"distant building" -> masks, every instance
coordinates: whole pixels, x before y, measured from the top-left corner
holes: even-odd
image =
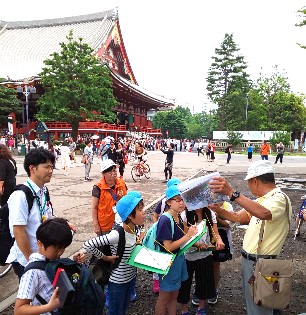
[[[116,138],[123,135],[128,131],[136,130],[161,136],[160,130],[153,130],[151,116],[148,111],[157,111],[163,108],[170,108],[174,105],[172,100],[167,99],[140,87],[137,82],[128,58],[121,31],[117,9],[103,12],[73,17],[23,22],[10,22],[0,21],[0,77],[8,77],[7,81],[2,84],[17,90],[18,86],[24,88],[24,78],[28,79],[29,87],[37,89],[28,96],[28,115],[30,124],[25,131],[25,114],[15,117],[18,122],[13,124],[13,132],[22,134],[29,132],[31,138],[35,137],[34,131],[37,123],[33,118],[37,111],[36,102],[45,91],[40,83],[40,79],[37,75],[43,67],[43,61],[49,57],[51,53],[60,51],[59,43],[67,41],[66,37],[71,29],[75,38],[80,37],[93,48],[95,56],[102,62],[109,66],[113,83],[113,93],[119,104],[114,110],[117,115],[117,124],[111,124],[100,122],[81,122],[79,128],[79,133],[83,135],[99,135],[99,137],[112,136]],[[65,137],[71,133],[71,126],[64,122],[45,122],[49,134],[56,139]],[[26,101],[23,93],[17,93],[22,105]]]

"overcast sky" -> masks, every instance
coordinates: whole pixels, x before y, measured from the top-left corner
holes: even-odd
[[[260,72],[270,74],[273,66],[277,65],[287,73],[293,92],[298,93],[306,92],[305,76],[306,72],[306,51],[298,47],[297,42],[306,44],[306,26],[301,28],[294,26],[300,20],[296,11],[302,8],[306,4],[306,0],[216,0],[212,1],[202,0],[93,0],[87,1],[73,0],[60,0],[33,2],[21,0],[15,0],[1,5],[0,20],[9,21],[32,20],[71,16],[104,11],[115,7],[119,8],[119,18],[125,46],[134,73],[139,85],[155,93],[171,99],[176,99],[181,105],[190,107],[192,111],[197,112],[202,111],[205,106],[209,106],[209,102],[206,96],[206,79],[208,69],[212,61],[211,57],[224,38],[225,33],[234,33],[234,39],[238,46],[248,65],[248,72],[253,80],[257,79]]]

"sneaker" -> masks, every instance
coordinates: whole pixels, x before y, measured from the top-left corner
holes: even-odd
[[[219,296],[218,295],[218,290],[216,290],[216,296],[214,298],[208,299],[208,303],[213,305],[217,303],[218,301]]]
[[[159,284],[159,280],[154,280],[153,285],[153,293],[155,293],[155,294],[159,293],[160,288]]]
[[[193,305],[198,306],[199,304],[199,299],[198,298],[194,296],[191,301]]]
[[[203,309],[197,309],[196,315],[206,315],[206,308],[201,308]]]

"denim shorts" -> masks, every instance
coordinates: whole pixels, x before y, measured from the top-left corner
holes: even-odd
[[[188,279],[188,275],[186,263],[184,255],[175,258],[169,271],[167,275],[159,275],[160,286],[160,290],[167,292],[175,291],[179,290],[181,286],[181,282],[186,280]]]

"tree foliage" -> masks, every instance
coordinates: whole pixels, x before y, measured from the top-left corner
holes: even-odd
[[[295,24],[298,27],[302,27],[306,25],[306,8],[303,8],[297,11],[300,15],[301,21]],[[298,43],[298,44],[301,48],[306,49],[306,46],[302,44]]]
[[[22,107],[18,101],[16,92],[14,89],[5,87],[5,86],[0,84],[0,122],[3,123],[7,122],[8,118],[8,115],[13,112],[18,113],[22,112]],[[5,80],[0,78],[0,82],[4,82]]]
[[[67,37],[68,43],[60,42],[61,51],[51,54],[51,58],[44,61],[45,66],[40,74],[42,84],[45,90],[38,103],[40,108],[37,116],[40,120],[63,121],[69,122],[72,127],[72,137],[76,140],[78,132],[79,122],[85,120],[100,120],[108,122],[114,122],[116,117],[112,110],[117,103],[113,95],[112,85],[112,81],[109,74],[109,70],[106,66],[101,64],[93,55],[93,50],[89,45],[83,42],[82,37],[74,41],[72,31]]]
[[[228,131],[227,134],[228,141],[226,141],[234,147],[240,144],[242,141],[243,136],[242,133],[241,133],[237,131]]]
[[[218,126],[220,130],[235,129],[241,129],[241,120],[237,120],[237,115],[241,116],[244,111],[246,105],[245,98],[250,86],[249,76],[246,72],[247,66],[243,56],[239,54],[239,49],[233,38],[233,34],[225,34],[225,37],[219,48],[215,48],[215,56],[212,57],[213,61],[208,71],[207,82],[207,87],[208,95],[211,101],[218,106],[217,112],[218,120]]]
[[[280,131],[278,132],[274,132],[272,138],[269,139],[270,142],[272,146],[276,146],[279,142],[281,142],[285,145],[290,145],[291,136],[289,132],[284,131]]]
[[[256,85],[250,93],[249,122],[249,130],[261,130],[284,131],[298,132],[305,129],[306,123],[306,109],[304,105],[305,96],[292,93],[287,76],[283,73],[279,71],[276,65],[272,75],[268,76],[261,73]]]
[[[186,122],[182,114],[181,108],[178,109],[158,112],[153,118],[153,128],[160,128],[162,131],[164,137],[174,138],[181,139],[186,137],[187,135],[187,131]],[[168,137],[166,133],[166,132],[168,129]]]

